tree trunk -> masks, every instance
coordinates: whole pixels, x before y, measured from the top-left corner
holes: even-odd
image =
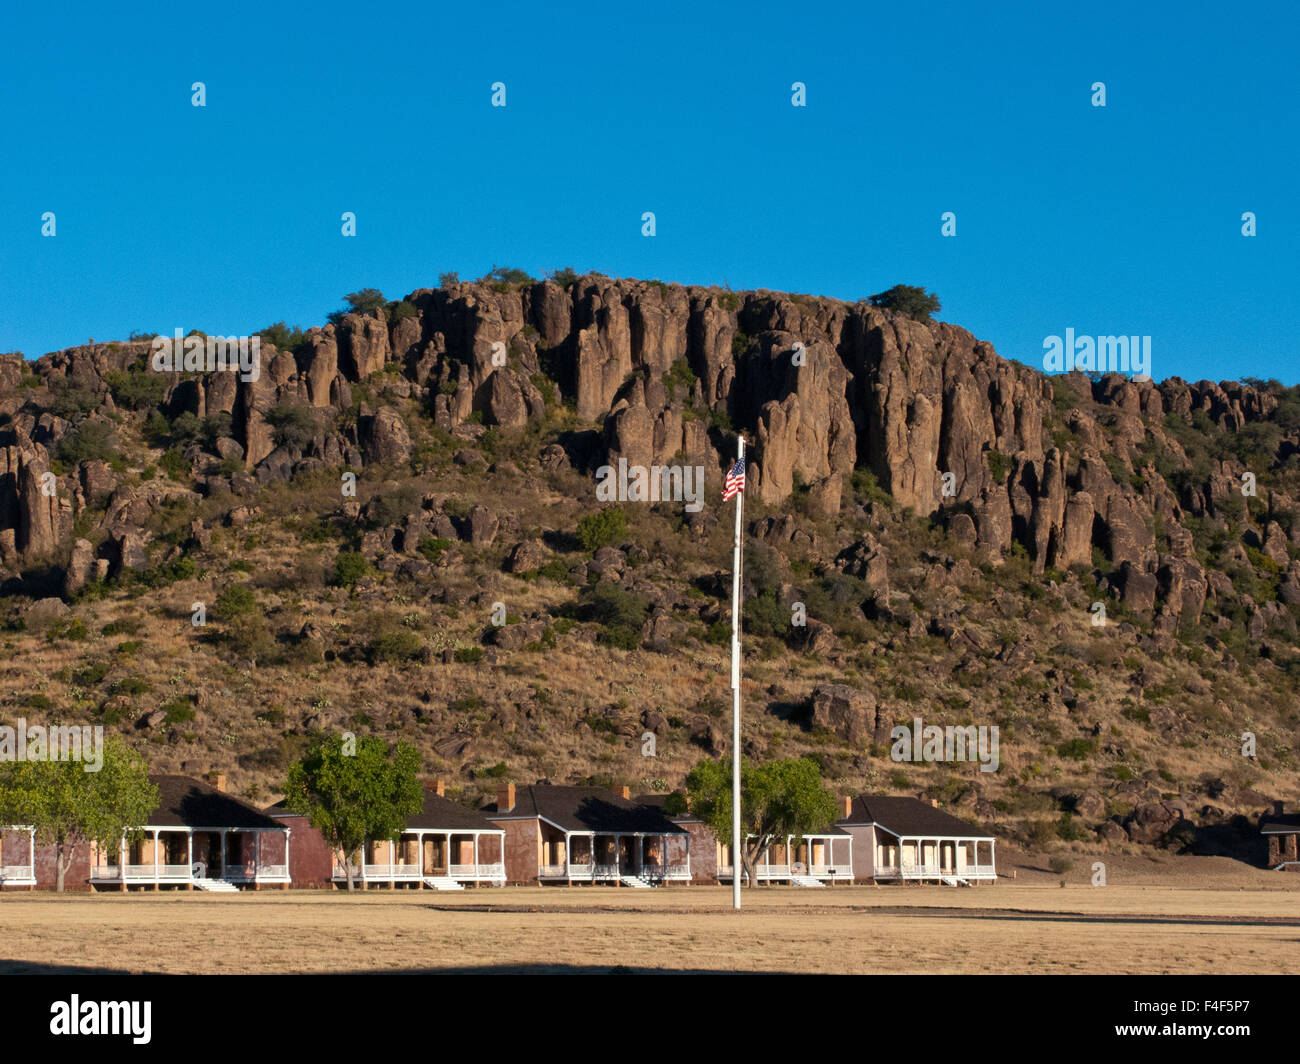
[[[354,882],[352,865],[346,850],[341,850],[345,872],[347,886],[347,890],[351,893],[354,889]]]
[[[64,841],[60,840],[57,844],[56,851],[56,882],[55,889],[57,893],[63,893],[65,888],[65,874],[71,862],[71,855],[65,860],[65,852],[66,846]]]

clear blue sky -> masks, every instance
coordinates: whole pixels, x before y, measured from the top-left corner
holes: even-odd
[[[1041,365],[1043,337],[1062,333],[1152,335],[1154,377],[1300,379],[1300,278],[1297,213],[1300,128],[1295,50],[1300,19],[1293,4],[1089,3],[1069,15],[1037,4],[873,4],[631,5],[497,2],[490,5],[258,4],[9,4],[0,9],[0,111],[6,122],[0,182],[0,348],[29,355],[139,330],[249,333],[276,320],[319,325],[347,291],[376,286],[395,299],[450,269],[472,278],[498,263],[540,272],[568,265],[617,275],[861,297],[900,282],[926,285],[943,298],[942,318],[965,326],[1009,357]],[[207,108],[190,106],[191,82],[207,83]],[[357,212],[358,236],[340,236],[342,211]],[[492,82],[507,83],[507,108],[490,107]],[[957,237],[940,237],[942,212],[957,212]],[[808,107],[790,106],[792,82],[806,82]],[[657,213],[658,236],[641,236],[641,212]],[[57,213],[57,237],[40,236],[42,212]],[[1090,106],[1092,82],[1107,84],[1107,107]],[[1241,236],[1242,212],[1257,213],[1258,236]]]

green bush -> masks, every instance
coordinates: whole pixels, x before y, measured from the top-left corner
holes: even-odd
[[[183,482],[188,480],[192,471],[191,465],[178,448],[170,448],[163,455],[159,463],[163,470],[171,479]]]
[[[459,648],[454,652],[454,658],[456,662],[474,664],[478,663],[483,658],[483,648],[471,646]]]
[[[70,466],[85,461],[108,461],[116,456],[116,450],[113,427],[110,423],[99,421],[86,421],[65,436],[60,440],[55,452],[58,460]]]
[[[578,539],[584,550],[592,552],[602,547],[611,545],[626,535],[627,527],[626,515],[620,508],[608,507],[599,511],[588,514],[579,521],[576,532]]]
[[[942,307],[938,296],[927,292],[923,287],[898,284],[883,292],[870,296],[869,301],[873,306],[896,311],[918,321],[925,322],[930,320],[931,315],[939,312]]]
[[[253,613],[259,608],[255,593],[246,583],[233,583],[226,586],[219,594],[214,604],[212,612],[216,618],[228,623],[236,619]]]
[[[169,383],[168,375],[154,372],[150,369],[144,368],[125,371],[110,372],[105,376],[116,406],[134,410],[143,410],[157,407],[165,398]]]
[[[381,662],[397,663],[415,660],[421,653],[424,646],[423,641],[418,634],[406,629],[398,629],[378,635],[367,646],[367,659],[373,664]]]
[[[361,553],[353,551],[342,551],[337,555],[334,567],[332,583],[340,587],[352,588],[369,570],[369,565]]]
[[[159,707],[165,714],[165,722],[169,724],[185,723],[195,719],[195,711],[193,707],[188,701],[177,699],[168,702]]]
[[[310,444],[317,431],[316,416],[310,407],[298,404],[281,403],[267,413],[266,419],[273,429],[273,439],[277,446],[285,446],[301,449]]]

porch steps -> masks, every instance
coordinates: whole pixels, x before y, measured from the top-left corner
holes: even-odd
[[[955,887],[960,886],[971,886],[970,881],[958,877],[947,876],[941,877],[941,881],[946,885]]]
[[[635,875],[620,875],[620,881],[623,886],[641,889],[649,889],[653,887],[653,884],[647,880]]]
[[[231,892],[238,893],[238,888],[233,884],[223,881],[196,877],[193,881],[195,887],[200,890],[204,891],[230,893]]]
[[[789,878],[792,886],[819,888],[824,888],[825,884],[819,880],[813,877],[805,875],[793,875]]]
[[[423,880],[424,884],[430,888],[436,890],[464,890],[463,884],[452,878],[447,876],[426,876]]]

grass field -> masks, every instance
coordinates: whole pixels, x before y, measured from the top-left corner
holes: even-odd
[[[9,894],[0,897],[0,972],[97,970],[190,973],[481,971],[591,972],[623,967],[635,970],[889,973],[1300,973],[1300,876],[1256,872],[1228,862],[1169,886],[1158,868],[1112,868],[1110,887],[1040,878],[971,889],[916,887],[762,888],[746,894],[742,913],[731,912],[729,887],[698,887],[648,891],[606,888],[510,888],[446,893],[407,891],[246,893],[237,896],[182,893],[69,895]]]

